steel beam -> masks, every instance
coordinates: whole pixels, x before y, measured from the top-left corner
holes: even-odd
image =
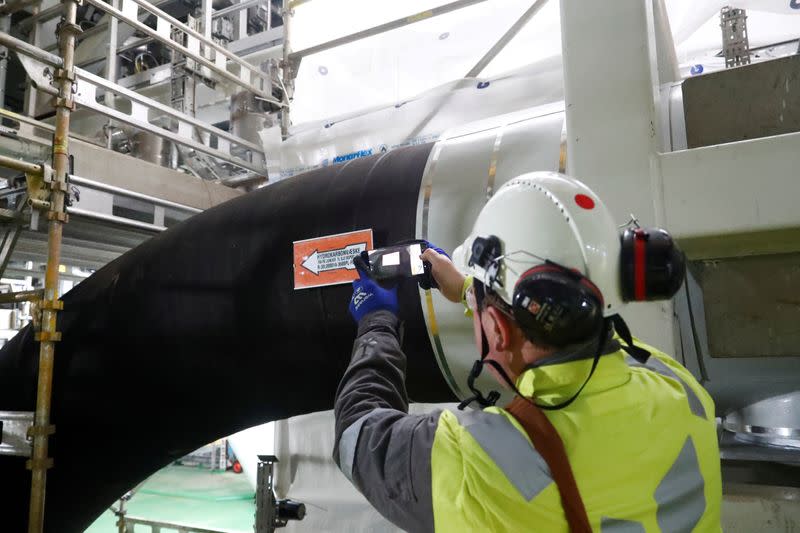
[[[687,252],[693,258],[708,258],[771,253],[784,253],[800,251],[800,240],[797,236],[800,225],[800,211],[796,206],[796,200],[800,194],[800,181],[796,180],[797,169],[800,165],[800,132],[660,154],[659,161],[663,176],[663,187],[668,227],[681,242],[692,246]],[[785,238],[764,238],[763,235],[778,235],[785,231]]]
[[[633,212],[644,225],[664,225],[664,211],[657,158],[659,123],[655,110],[658,77],[652,0],[616,0],[612,2],[587,2],[579,0],[562,0],[560,4],[566,114],[567,148],[567,172],[585,182],[603,199],[618,223],[625,223]],[[671,302],[629,303],[623,314],[636,335],[674,355],[677,342]]]

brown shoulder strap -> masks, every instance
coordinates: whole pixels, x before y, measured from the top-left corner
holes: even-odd
[[[537,451],[547,463],[560,494],[566,517],[572,533],[591,533],[592,529],[562,441],[556,429],[547,418],[542,410],[517,395],[512,402],[505,408],[525,429]]]

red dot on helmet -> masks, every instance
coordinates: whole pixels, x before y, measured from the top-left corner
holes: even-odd
[[[590,197],[586,195],[582,194],[577,194],[575,197],[575,201],[577,205],[584,209],[590,210],[595,207],[595,201]]]

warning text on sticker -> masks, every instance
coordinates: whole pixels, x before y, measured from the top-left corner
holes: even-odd
[[[358,243],[340,249],[320,251],[316,250],[301,262],[303,267],[316,275],[322,272],[338,270],[342,269],[351,270],[355,268],[352,261],[355,256],[359,254],[367,248],[367,243]]]

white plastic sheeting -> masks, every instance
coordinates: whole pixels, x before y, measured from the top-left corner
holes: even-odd
[[[518,70],[508,75],[482,81],[462,78],[431,90],[408,100],[322,121],[301,125],[292,129],[292,136],[282,143],[274,128],[261,131],[265,151],[272,156],[269,161],[271,181],[275,181],[304,171],[382,152],[403,146],[435,141],[448,129],[516,111],[563,100],[563,88],[560,56],[555,56]],[[536,91],[529,90],[531,86],[537,87]]]
[[[304,58],[298,74],[292,112],[293,123],[298,124],[410,98],[439,85],[462,78],[531,4],[533,0],[487,0],[478,4]],[[400,2],[385,0],[313,0],[296,8],[292,37],[292,48],[296,51],[450,2],[426,0],[407,0]],[[560,53],[558,1],[551,0],[505,51],[488,66],[482,75],[490,76]]]
[[[298,75],[292,111],[294,124],[300,124],[408,99],[432,88],[463,77],[469,70],[535,0],[487,0],[482,3],[304,58]],[[718,11],[725,5],[747,8],[751,48],[800,37],[800,25],[795,15],[800,14],[800,0],[665,0],[675,41],[678,59],[687,74],[692,64],[704,63],[707,71],[719,68],[722,62],[715,56],[722,46]],[[313,0],[296,7],[292,37],[293,49],[299,50],[447,3],[442,0]],[[561,53],[559,0],[550,0],[483,72],[481,77],[492,77]]]

